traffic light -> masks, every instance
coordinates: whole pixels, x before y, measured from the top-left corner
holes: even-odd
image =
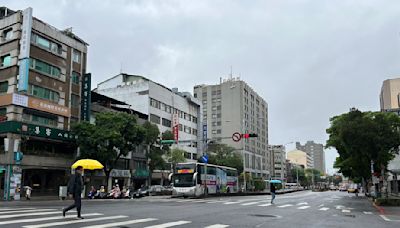
[[[258,137],[258,134],[254,133],[247,134],[246,132],[246,134],[242,134],[242,138],[246,138],[245,139],[254,137]]]

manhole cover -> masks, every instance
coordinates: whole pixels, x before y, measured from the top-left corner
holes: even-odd
[[[250,214],[250,216],[261,217],[277,218],[279,217],[275,215],[273,215],[259,214]]]

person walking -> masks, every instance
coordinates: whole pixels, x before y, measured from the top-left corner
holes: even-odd
[[[272,198],[271,199],[271,204],[274,204],[274,202],[273,202],[275,198],[276,189],[274,184],[272,182],[270,185],[270,190]]]
[[[83,185],[82,174],[83,168],[82,166],[78,166],[75,170],[75,174],[71,175],[70,179],[68,183],[68,187],[67,191],[69,196],[74,199],[74,203],[66,208],[63,209],[63,217],[65,217],[66,212],[76,207],[77,211],[77,218],[80,219],[84,219],[81,215],[81,194],[83,189]]]

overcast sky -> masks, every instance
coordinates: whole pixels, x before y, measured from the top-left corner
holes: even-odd
[[[170,87],[177,87],[181,90],[192,91],[195,84],[217,84],[220,77],[227,77],[232,65],[234,75],[239,75],[269,103],[269,140],[271,144],[283,144],[293,141],[313,140],[325,144],[327,137],[325,131],[329,124],[329,117],[348,111],[352,106],[364,110],[379,110],[379,92],[383,80],[399,76],[400,66],[400,1],[364,0],[354,1],[316,0],[234,1],[205,0],[181,1],[126,1],[119,0],[65,1],[44,0],[40,1],[0,0],[1,4],[16,10],[32,6],[34,16],[60,29],[71,27],[75,33],[90,44],[88,58],[88,70],[93,76],[93,88],[98,83],[122,71],[127,73],[142,75]],[[332,172],[333,161],[337,155],[334,150],[326,150],[327,169]]]

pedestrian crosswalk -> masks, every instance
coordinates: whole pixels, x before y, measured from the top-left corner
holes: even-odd
[[[16,207],[14,208],[1,208],[1,212],[10,212],[8,213],[3,213],[0,218],[0,227],[5,227],[9,226],[13,227],[30,228],[62,227],[67,227],[98,228],[121,227],[138,227],[153,228],[184,227],[192,227],[192,225],[196,227],[217,228],[222,228],[231,227],[227,224],[207,224],[197,225],[192,221],[183,220],[171,221],[163,221],[163,219],[150,217],[148,218],[133,218],[127,215],[106,215],[102,213],[87,213],[81,215],[86,219],[76,219],[75,212],[70,212],[63,218],[61,209],[47,208],[20,208]],[[34,213],[31,211],[37,211]]]

